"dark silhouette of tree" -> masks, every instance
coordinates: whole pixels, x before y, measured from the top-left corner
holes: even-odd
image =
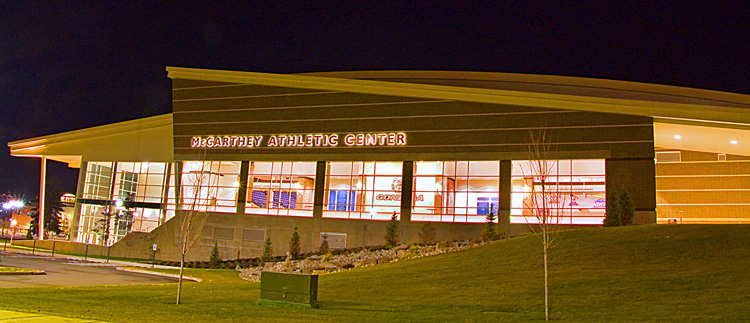
[[[57,234],[61,232],[60,224],[61,220],[63,207],[60,198],[64,194],[64,190],[56,176],[51,176],[47,181],[45,189],[45,203],[44,207],[45,211],[44,220],[44,228],[46,232]],[[39,219],[38,208],[28,214],[31,219],[29,226],[29,232],[34,233],[38,232],[38,223]]]

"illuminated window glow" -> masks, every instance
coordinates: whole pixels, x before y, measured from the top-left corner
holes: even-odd
[[[323,217],[334,218],[366,219],[375,220],[388,220],[394,212],[400,217],[402,178],[402,162],[331,162],[327,165],[324,209]]]
[[[316,162],[250,162],[245,213],[253,214],[312,217],[316,168]]]
[[[546,177],[539,175],[534,169],[539,169],[534,165],[535,161],[513,161],[511,208],[511,224],[537,224],[539,219],[534,215],[541,211],[539,207],[535,208],[532,201],[542,201],[541,194],[542,190],[546,191],[548,212],[555,216],[555,223],[581,225],[602,225],[606,205],[605,182],[605,165],[604,160],[552,160],[546,161],[550,167],[550,171]]]
[[[499,184],[500,180],[499,167],[499,161],[439,161],[435,162],[415,162],[412,221],[457,222],[484,223],[489,212],[497,215],[499,203]]]

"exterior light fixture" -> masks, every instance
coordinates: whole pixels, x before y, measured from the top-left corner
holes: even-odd
[[[675,136],[674,134],[674,139],[679,140],[682,138],[681,135],[677,134]]]
[[[24,206],[24,202],[23,201],[15,200],[11,200],[13,201],[9,201],[2,204],[2,208],[5,210],[8,210],[14,208],[20,208]]]
[[[121,200],[116,200],[115,202],[115,206],[118,207],[122,207],[123,205],[123,201]]]
[[[730,144],[735,145],[739,144],[738,143],[738,141],[736,140],[732,140],[731,139]]]

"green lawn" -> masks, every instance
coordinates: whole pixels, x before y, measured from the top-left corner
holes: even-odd
[[[12,267],[8,267],[0,265],[0,274],[5,273],[32,273],[39,272],[41,271],[31,269]]]
[[[272,322],[305,321],[353,322],[414,321],[432,322],[513,321],[543,320],[543,274],[540,242],[533,235],[500,241],[461,252],[393,263],[321,276],[319,287],[320,309],[304,309],[255,305],[259,292],[259,284],[241,281],[234,270],[189,269],[186,274],[204,279],[204,283],[187,283],[183,296],[183,305],[173,305],[177,287],[173,284],[160,285],[13,289],[13,293],[0,293],[0,308],[29,311],[121,322],[233,322],[255,321]],[[556,320],[601,322],[612,321],[750,321],[750,261],[747,247],[750,243],[750,225],[645,225],[620,228],[596,228],[564,232],[559,235],[559,242],[551,251],[551,317]]]

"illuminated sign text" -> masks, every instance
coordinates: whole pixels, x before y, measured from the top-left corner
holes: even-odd
[[[232,148],[237,147],[244,148],[267,147],[326,147],[347,146],[354,147],[377,146],[405,146],[407,142],[405,133],[361,133],[359,134],[347,134],[343,135],[335,134],[279,135],[272,135],[267,137],[256,135],[200,136],[192,136],[190,146],[194,148]]]

